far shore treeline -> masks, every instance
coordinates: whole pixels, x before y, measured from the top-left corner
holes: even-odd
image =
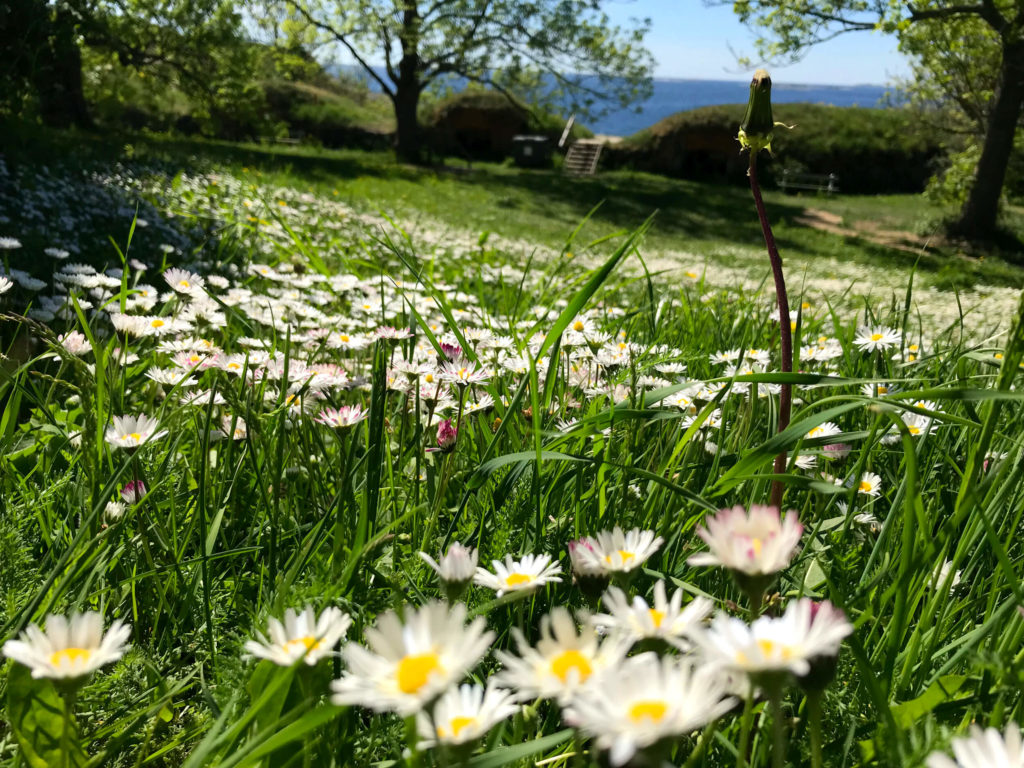
[[[154,87],[142,71],[120,65],[117,59],[88,52],[83,61],[83,92],[97,130],[138,132],[239,141],[385,151],[395,145],[396,125],[391,102],[359,77],[336,68],[326,69],[304,53],[281,54],[261,47],[249,83],[233,98],[213,104],[196,100],[184,89]],[[775,143],[777,158],[766,157],[763,172],[766,182],[776,185],[782,172],[836,174],[842,193],[920,193],[948,164],[948,157],[960,148],[948,145],[949,135],[932,130],[931,122],[909,107],[872,108],[793,103],[777,105],[777,119],[794,129],[779,128]],[[543,135],[556,146],[566,125],[566,118],[484,87],[471,85],[460,92],[426,93],[420,101],[419,117],[427,160],[434,164],[506,161],[512,154],[513,137],[519,134]],[[745,170],[735,137],[743,104],[700,107],[673,114],[632,135],[608,141],[601,159],[601,168],[639,170],[677,178],[745,184]],[[1009,172],[1008,191],[1015,195],[1024,185],[1022,153],[1016,153]],[[578,121],[553,162],[557,163],[570,142],[594,134]]]

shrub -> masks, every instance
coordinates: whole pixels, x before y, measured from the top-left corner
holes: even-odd
[[[779,127],[773,143],[777,158],[764,158],[762,175],[770,184],[782,163],[818,174],[837,173],[842,191],[865,193],[915,192],[923,190],[931,172],[932,160],[942,151],[938,141],[917,126],[912,112],[896,109],[843,108],[811,104],[784,104],[775,106],[775,120],[795,127],[791,130]],[[604,161],[607,167],[631,167],[678,177],[744,182],[747,159],[739,153],[735,137],[743,112],[743,104],[700,108],[673,115],[607,149]]]
[[[435,152],[476,159],[502,159],[512,152],[512,137],[521,134],[545,135],[553,142],[558,142],[564,129],[565,118],[515,102],[499,92],[475,88],[471,88],[440,101],[421,118],[430,146]],[[576,123],[571,132],[573,139],[593,136],[592,132]]]

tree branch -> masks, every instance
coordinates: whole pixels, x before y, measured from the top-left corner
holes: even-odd
[[[960,16],[978,16],[987,22],[992,28],[1001,33],[1008,25],[1007,21],[998,10],[991,0],[984,0],[980,3],[971,5],[954,5],[936,8],[918,9],[908,3],[908,9],[910,20],[915,22],[932,19],[945,19]]]
[[[330,25],[315,18],[308,10],[297,3],[293,1],[290,5],[311,24],[318,29],[327,33],[344,46],[371,78],[377,82],[388,97],[394,100],[395,92],[374,70],[370,64],[363,58],[345,36]]]

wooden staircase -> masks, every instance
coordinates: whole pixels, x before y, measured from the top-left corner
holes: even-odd
[[[596,171],[603,147],[603,142],[596,139],[582,139],[573,143],[569,148],[564,161],[563,169],[566,174],[576,176],[593,175]]]

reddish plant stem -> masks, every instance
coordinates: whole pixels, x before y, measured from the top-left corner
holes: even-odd
[[[750,156],[749,174],[750,185],[769,256],[774,278],[779,314],[781,369],[783,373],[792,372],[793,359],[792,334],[789,305],[782,264],[763,202],[757,176],[757,153],[751,149]],[[781,386],[780,401],[777,432],[781,432],[789,426],[792,404],[792,385],[784,382]],[[784,488],[780,481],[774,480],[771,487],[770,504],[780,509]],[[785,473],[787,454],[783,450],[774,460],[774,473],[778,475]]]

